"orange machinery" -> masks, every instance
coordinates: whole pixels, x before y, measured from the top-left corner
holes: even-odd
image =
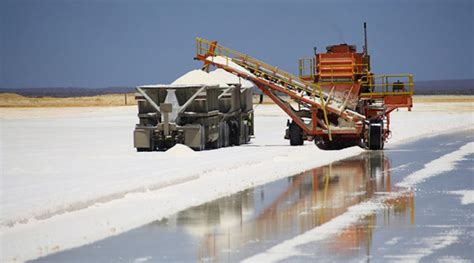
[[[196,40],[197,55],[196,59],[203,61],[206,69],[212,65],[254,82],[258,88],[288,114],[292,120],[287,122],[288,128],[285,134],[285,138],[290,140],[290,145],[302,145],[305,140],[313,140],[320,149],[339,149],[355,145],[359,145],[374,150],[383,149],[385,142],[390,138],[390,113],[397,108],[405,107],[410,110],[412,106],[413,84],[413,76],[409,74],[395,75],[374,75],[371,71],[370,57],[368,53],[367,44],[366,24],[364,23],[365,44],[362,52],[358,53],[355,45],[343,44],[328,46],[325,53],[319,53],[314,49],[315,57],[299,59],[299,76],[296,76],[244,54],[219,45],[216,41],[211,42],[200,38]]]

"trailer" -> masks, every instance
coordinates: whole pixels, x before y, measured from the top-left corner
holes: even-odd
[[[364,22],[365,44],[362,52],[358,53],[355,45],[343,44],[328,46],[325,52],[318,52],[314,47],[314,57],[299,59],[299,76],[294,75],[245,54],[220,45],[215,41],[210,41],[200,38],[196,38],[196,54],[195,59],[200,60],[204,63],[204,67],[214,66],[220,68],[251,81],[290,117],[284,137],[289,140],[292,146],[302,145],[305,140],[312,141],[321,149],[339,149],[355,145],[374,150],[383,149],[385,142],[390,138],[390,113],[399,108],[412,108],[413,78],[412,74],[384,75],[374,75],[371,70],[370,57],[368,53],[366,27]]]
[[[240,85],[233,85],[226,88],[221,88],[217,85],[149,85],[136,87],[136,97],[137,102],[139,122],[136,126],[134,132],[134,147],[139,151],[145,151],[166,150],[178,143],[186,145],[195,150],[213,149],[223,147],[248,143],[253,135],[253,115],[252,94],[250,89],[241,89]]]

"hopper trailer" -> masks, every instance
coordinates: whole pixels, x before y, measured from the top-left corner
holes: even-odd
[[[138,106],[138,114],[139,122],[134,129],[134,147],[139,151],[167,150],[178,143],[186,145],[195,150],[213,149],[223,147],[248,143],[253,135],[253,110],[251,89],[235,84],[222,89],[217,85],[154,85],[140,86],[136,88],[136,98]]]
[[[202,61],[205,67],[212,65],[251,81],[290,117],[284,137],[294,146],[302,145],[305,140],[312,141],[321,149],[339,149],[356,145],[369,149],[376,150],[383,149],[385,143],[391,135],[390,126],[390,113],[399,108],[412,108],[413,78],[412,74],[384,75],[376,75],[372,72],[370,58],[367,46],[366,24],[364,23],[365,44],[362,52],[358,52],[355,45],[341,44],[328,46],[325,52],[319,52],[314,47],[314,57],[299,59],[299,76],[294,75],[250,56],[223,46],[214,41],[210,41],[200,38],[196,39],[196,59]]]

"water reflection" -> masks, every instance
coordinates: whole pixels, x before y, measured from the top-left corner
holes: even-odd
[[[238,260],[270,247],[284,240],[295,236],[324,223],[345,212],[347,208],[368,199],[381,192],[392,192],[390,173],[391,169],[389,160],[381,150],[376,152],[367,152],[355,157],[317,168],[289,178],[251,189],[195,207],[183,211],[163,221],[157,221],[147,227],[154,228],[180,228],[194,241],[196,259],[221,261]],[[328,249],[344,253],[353,253],[355,247],[366,246],[370,248],[372,229],[376,221],[375,214],[361,220],[361,223],[347,228],[330,242]],[[389,220],[392,212],[399,218],[409,217],[409,222],[413,223],[414,208],[413,193],[387,202],[390,208],[385,211],[383,221]]]

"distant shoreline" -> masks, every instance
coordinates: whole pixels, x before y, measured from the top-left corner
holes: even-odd
[[[136,105],[134,93],[111,94],[94,96],[88,96],[66,97],[62,98],[54,97],[30,97],[24,96],[14,93],[0,93],[0,108],[27,108],[50,107],[102,107],[125,106]],[[420,102],[427,103],[450,103],[467,102],[474,103],[474,95],[462,95],[457,94],[453,95],[414,95],[414,103]],[[273,102],[266,96],[264,96],[263,104],[273,104]],[[258,106],[259,95],[254,95],[254,104]]]
[[[0,94],[7,93],[14,93],[28,97],[52,97],[61,98],[84,97],[115,94],[134,93],[136,88],[133,86],[117,86],[102,88],[74,87],[66,87],[47,87],[25,88],[0,88]],[[417,95],[474,95],[474,79],[458,79],[456,80],[444,80],[422,81],[415,81],[414,86],[414,93]],[[262,92],[258,88],[254,87],[252,92],[255,94],[261,94]]]

